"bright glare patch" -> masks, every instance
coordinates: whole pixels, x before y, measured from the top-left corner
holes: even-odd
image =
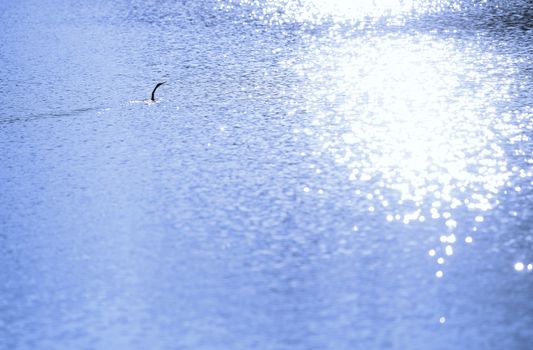
[[[453,255],[453,250],[452,246],[448,245],[445,247],[445,251],[446,255],[450,256]]]
[[[221,0],[222,6],[251,9],[252,17],[270,25],[292,22],[305,23],[301,36],[301,51],[290,53],[276,49],[274,53],[284,54],[283,68],[292,70],[300,83],[295,90],[294,101],[288,101],[295,109],[287,114],[295,116],[299,110],[314,118],[311,123],[293,132],[316,143],[313,155],[330,155],[333,161],[317,165],[317,170],[333,164],[353,187],[346,189],[363,201],[361,208],[381,214],[386,221],[408,224],[430,220],[441,220],[449,232],[441,237],[445,255],[452,255],[459,223],[454,216],[458,209],[475,212],[474,224],[484,222],[482,212],[490,210],[499,204],[497,194],[520,169],[509,166],[504,146],[521,131],[512,119],[520,117],[513,112],[502,114],[499,106],[510,104],[512,87],[518,74],[511,56],[479,46],[476,40],[445,38],[427,33],[380,30],[391,24],[399,24],[408,16],[446,11],[460,11],[464,1],[366,0]],[[317,24],[325,24],[323,35],[315,36],[306,30]],[[468,236],[463,241],[472,244],[473,238]],[[437,278],[443,277],[443,270],[436,273]],[[430,256],[437,254],[431,249]]]
[[[369,186],[360,183],[378,183],[384,194],[391,190],[400,194],[400,203],[411,203],[401,216],[405,225],[425,214],[436,220],[444,216],[446,225],[451,231],[457,227],[457,221],[452,218],[451,209],[464,205],[473,210],[489,211],[495,204],[494,195],[511,178],[506,156],[499,138],[516,130],[497,115],[495,105],[508,99],[513,72],[504,58],[485,53],[480,54],[472,47],[458,49],[453,41],[444,41],[421,33],[415,36],[392,34],[380,37],[363,35],[344,39],[333,32],[328,39],[308,37],[310,50],[296,60],[287,60],[285,64],[296,71],[304,80],[302,91],[307,102],[303,108],[316,117],[312,124],[315,128],[313,135],[320,153],[329,152],[338,166],[346,169],[346,175],[359,189]],[[483,68],[484,61],[501,63],[489,71]],[[476,221],[481,222],[483,216],[477,216]]]
[[[517,271],[523,271],[525,267],[525,266],[522,262],[518,262],[514,264],[514,269]]]
[[[446,318],[444,317],[440,317],[439,322],[440,324],[444,324],[446,322]]]
[[[389,18],[388,23],[399,24],[404,16],[416,14],[425,14],[441,12],[445,10],[454,11],[459,11],[463,2],[450,0],[444,1],[389,0],[271,0],[226,0],[221,3],[221,8],[230,8],[235,5],[253,8],[258,7],[262,10],[252,10],[252,15],[256,18],[270,24],[278,24],[290,22],[302,22],[318,24],[327,21],[333,21],[337,23],[349,23],[363,25],[359,22],[364,22],[370,19],[375,21],[381,18]]]
[[[446,220],[446,223],[445,223],[448,228],[452,229],[457,227],[457,223],[456,221],[452,219],[450,219]]]

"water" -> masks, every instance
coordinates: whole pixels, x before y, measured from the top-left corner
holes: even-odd
[[[143,1],[99,2],[7,0],[0,4],[0,349],[529,349],[533,348],[533,210],[532,130],[533,126],[532,11],[528,1],[319,1]],[[133,103],[148,98],[155,83],[167,80],[157,93],[158,103]]]

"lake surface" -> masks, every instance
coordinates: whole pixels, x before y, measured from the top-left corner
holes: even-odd
[[[147,1],[3,0],[0,11],[0,349],[166,349],[186,350],[525,349],[533,349],[533,6],[527,1],[419,1],[265,0]],[[156,83],[162,81],[155,103],[145,102]]]

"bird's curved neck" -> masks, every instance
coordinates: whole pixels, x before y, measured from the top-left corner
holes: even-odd
[[[151,101],[155,102],[155,93],[159,86],[163,85],[166,82],[161,82],[157,84],[153,90],[151,96]]]

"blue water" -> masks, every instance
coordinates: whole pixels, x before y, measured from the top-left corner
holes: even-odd
[[[268,0],[143,1],[3,0],[0,11],[0,349],[174,349],[178,350],[451,349],[533,349],[533,142],[533,13],[530,1],[416,1]],[[168,81],[157,90],[157,103],[145,101],[158,81]]]

